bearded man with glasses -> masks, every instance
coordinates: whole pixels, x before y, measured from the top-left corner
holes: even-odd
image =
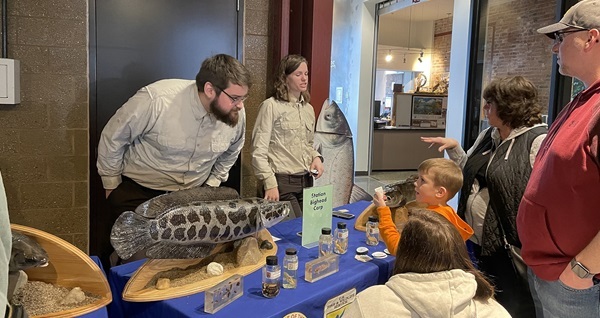
[[[600,215],[597,210],[600,205],[600,42],[600,0],[584,0],[571,7],[559,22],[536,30],[555,40],[552,51],[556,55],[560,73],[581,80],[587,88],[577,95],[561,112],[551,126],[547,136],[540,148],[526,189],[518,211],[517,227],[522,246],[522,257],[529,267],[529,282],[536,307],[536,316],[541,317],[600,317],[600,280]]]
[[[243,103],[251,86],[251,75],[247,68],[234,58],[225,54],[219,54],[204,60],[195,80],[171,79],[160,80],[142,88],[119,109],[104,127],[98,147],[97,169],[103,183],[111,213],[108,217],[113,221],[124,211],[133,211],[140,204],[163,193],[201,186],[217,187],[228,178],[229,171],[236,161],[245,141],[246,118]]]

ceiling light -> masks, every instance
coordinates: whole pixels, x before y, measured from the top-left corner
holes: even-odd
[[[391,50],[389,50],[387,55],[385,56],[385,60],[386,62],[390,62],[393,58],[393,56],[391,54]]]

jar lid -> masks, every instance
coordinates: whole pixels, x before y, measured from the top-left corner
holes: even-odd
[[[271,255],[273,256],[267,256],[266,259],[266,265],[276,265],[278,264],[278,260],[277,256]]]
[[[321,234],[327,235],[330,235],[331,233],[331,228],[325,227],[323,229],[322,227]]]
[[[347,227],[345,222],[338,222],[337,224],[337,228],[340,229],[346,229]]]
[[[377,252],[373,252],[372,255],[375,258],[381,259],[382,258],[386,258],[387,256],[387,254],[383,252],[379,251],[375,251]]]
[[[294,248],[288,248],[285,250],[285,254],[288,255],[295,255],[297,254],[297,250]]]
[[[368,249],[365,247],[358,247],[356,250],[356,254],[359,255],[366,255],[368,253]]]
[[[374,215],[372,215],[368,217],[368,221],[373,222],[378,222],[378,217]]]

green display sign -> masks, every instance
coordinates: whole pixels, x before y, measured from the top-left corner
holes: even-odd
[[[309,248],[317,246],[322,227],[327,227],[331,228],[332,224],[333,185],[327,185],[325,186],[306,188],[303,191],[302,244],[303,247]]]

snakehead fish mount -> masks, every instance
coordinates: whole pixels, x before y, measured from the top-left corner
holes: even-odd
[[[48,255],[45,249],[36,241],[28,236],[17,231],[11,231],[12,237],[12,244],[11,255],[9,263],[9,273],[34,267],[44,267],[48,265]]]
[[[149,218],[132,211],[123,212],[113,226],[111,234],[111,243],[120,258],[127,259],[140,250],[146,249],[146,256],[155,259],[178,259],[201,258],[210,254],[217,244],[237,240],[251,235],[264,228],[268,228],[284,219],[290,213],[291,205],[286,201],[272,201],[256,198],[197,202],[177,206],[165,211],[154,218]]]
[[[235,189],[227,187],[218,187],[199,186],[191,188],[167,193],[155,197],[146,201],[138,206],[135,210],[136,213],[145,217],[154,218],[166,211],[183,204],[192,204],[198,202],[217,200],[239,199],[240,197],[238,193]]]

